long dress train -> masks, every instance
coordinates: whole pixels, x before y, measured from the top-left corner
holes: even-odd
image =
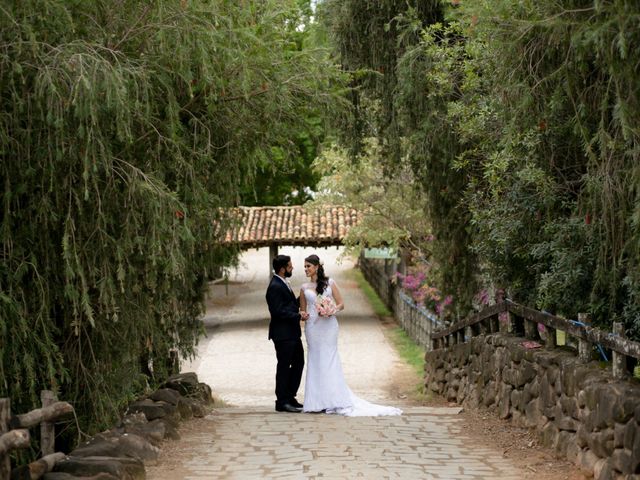
[[[399,415],[403,412],[398,408],[373,404],[356,396],[350,389],[346,383],[342,369],[338,348],[338,322],[335,316],[327,317],[319,317],[315,304],[317,296],[315,283],[308,283],[303,285],[303,291],[307,304],[307,312],[310,316],[305,323],[305,334],[307,342],[307,348],[306,377],[303,412],[316,412],[325,411],[329,413],[351,416],[368,416]],[[332,287],[335,283],[331,278],[323,295],[332,297]]]

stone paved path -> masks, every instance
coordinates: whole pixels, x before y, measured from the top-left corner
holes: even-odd
[[[300,479],[319,478],[342,479],[362,478],[371,479],[483,479],[518,480],[524,475],[489,446],[473,445],[460,429],[458,409],[442,408],[408,407],[401,417],[367,417],[349,418],[319,414],[285,414],[255,407],[251,408],[223,408],[201,420],[198,431],[181,440],[179,449],[170,453],[181,458],[180,464],[163,464],[148,468],[148,478],[152,480],[259,479]]]
[[[507,479],[525,478],[527,472],[519,471],[491,445],[479,445],[464,434],[457,408],[428,408],[403,405],[401,398],[391,398],[389,385],[409,368],[387,341],[382,326],[348,271],[353,268],[353,261],[335,263],[340,251],[332,249],[318,251],[296,248],[281,252],[292,256],[294,267],[292,284],[296,290],[305,280],[302,267],[304,257],[316,252],[324,259],[326,272],[337,281],[346,300],[346,309],[340,315],[339,349],[347,382],[356,394],[370,401],[402,407],[405,413],[401,417],[347,418],[321,414],[289,414],[273,412],[275,361],[273,346],[267,339],[268,312],[263,295],[269,280],[267,249],[245,252],[240,269],[232,273],[230,286],[216,285],[212,287],[203,323],[209,335],[199,343],[198,356],[192,363],[184,365],[184,371],[196,371],[201,380],[211,385],[216,395],[233,407],[221,408],[205,418],[191,421],[185,425],[181,441],[166,443],[158,465],[146,467],[148,480],[211,479],[403,478],[412,479]],[[297,397],[303,401],[304,387]]]

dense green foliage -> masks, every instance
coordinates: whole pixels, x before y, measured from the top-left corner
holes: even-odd
[[[219,246],[214,227],[222,207],[234,205],[263,165],[275,160],[280,167],[298,153],[290,133],[310,118],[320,118],[336,103],[331,90],[339,83],[339,72],[325,61],[326,57],[296,44],[302,12],[295,1],[198,1],[18,0],[5,2],[0,9],[0,181],[3,186],[0,211],[0,396],[11,396],[14,411],[25,411],[37,405],[39,390],[52,388],[77,407],[83,428],[90,430],[110,425],[126,401],[148,382],[141,372],[151,368],[154,382],[166,376],[169,352],[190,356],[200,331],[201,302],[206,279],[233,260],[233,252]]]
[[[269,156],[259,160],[256,166],[256,174],[251,182],[241,191],[239,204],[247,206],[262,205],[299,205],[309,201],[319,179],[318,174],[313,170],[312,165],[327,135],[327,124],[323,111],[315,110],[310,104],[305,115],[300,117],[298,122],[287,125],[289,130],[285,135],[287,145],[279,144],[273,145]],[[330,52],[322,26],[313,19],[313,9],[309,0],[296,0],[299,7],[299,19],[294,28],[289,31],[290,41],[285,47],[295,53],[304,52],[317,58],[318,66],[329,65]],[[336,111],[342,110],[349,105],[337,95],[331,99],[338,102]],[[340,90],[342,81],[331,84],[325,84],[324,88],[331,87]]]
[[[454,295],[460,314],[469,306],[476,291],[475,272],[475,257],[470,247],[469,212],[459,201],[466,187],[464,174],[451,166],[463,147],[446,117],[449,97],[443,94],[431,92],[427,73],[431,71],[433,61],[425,57],[421,41],[423,29],[444,19],[444,10],[438,0],[422,1],[387,0],[376,2],[363,0],[335,1],[324,2],[324,18],[330,29],[345,68],[352,72],[355,86],[354,101],[353,135],[346,140],[360,151],[363,139],[371,135],[377,136],[382,144],[383,171],[386,176],[396,175],[408,165],[412,166],[416,185],[422,190],[426,205],[425,214],[430,222],[433,235],[426,246],[424,238],[415,238],[431,255],[431,261],[438,268],[430,268],[435,281],[444,295]]]
[[[345,65],[361,80],[357,107],[367,104],[374,127],[370,131],[390,145],[389,165],[411,163],[428,201],[427,213],[437,240],[432,259],[438,266],[440,288],[454,296],[462,313],[471,306],[474,291],[505,289],[511,298],[544,309],[573,317],[579,312],[590,312],[597,323],[606,326],[621,318],[636,337],[640,334],[640,268],[640,113],[639,50],[632,48],[640,39],[640,8],[630,0],[513,2],[508,0],[468,2],[419,2],[434,6],[428,15],[406,6],[412,2],[351,0],[344,2],[326,1],[328,24]],[[366,9],[393,39],[375,42],[369,19],[350,29],[342,23],[344,9]],[[390,72],[366,73],[377,68],[372,58],[393,58],[391,89],[378,79],[373,88],[371,78]],[[378,52],[365,57],[358,45],[369,45]],[[394,120],[395,130],[390,133],[385,118]]]
[[[506,2],[478,4],[471,10],[461,12],[464,17],[478,20],[470,36],[484,48],[475,63],[477,72],[491,72],[491,81],[486,86],[491,98],[492,121],[484,118],[477,122],[482,133],[490,133],[498,125],[501,131],[494,148],[486,151],[477,178],[482,178],[470,200],[479,229],[478,250],[486,252],[487,268],[499,283],[510,286],[513,294],[542,308],[573,316],[582,310],[592,313],[598,323],[606,325],[621,318],[637,336],[640,301],[638,271],[640,256],[640,83],[638,79],[639,50],[628,47],[640,40],[640,9],[635,2],[615,0],[604,2],[570,1],[559,5],[553,1],[515,6]],[[500,215],[504,220],[500,226],[488,217]],[[496,239],[501,243],[484,241],[487,237]],[[499,47],[502,61],[495,61]]]
[[[425,249],[425,240],[430,234],[430,225],[424,213],[425,203],[419,190],[407,187],[415,182],[410,166],[406,166],[403,170],[397,169],[392,176],[385,175],[383,157],[380,146],[373,138],[353,161],[347,151],[336,146],[326,148],[313,164],[314,168],[322,178],[318,183],[318,191],[314,200],[307,205],[324,205],[347,204],[361,212],[361,219],[358,224],[350,228],[343,241],[346,247],[346,252],[357,255],[363,247],[389,246],[394,248],[416,251]]]

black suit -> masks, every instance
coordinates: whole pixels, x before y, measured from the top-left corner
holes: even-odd
[[[275,347],[277,359],[276,382],[276,405],[279,406],[289,402],[294,399],[301,382],[302,373],[304,365],[304,352],[301,339],[299,304],[294,294],[280,277],[274,275],[266,292],[266,298],[271,317],[269,328],[269,339],[273,340]]]

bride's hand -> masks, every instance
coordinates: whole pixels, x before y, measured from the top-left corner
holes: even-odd
[[[301,288],[300,292],[299,301],[299,312],[301,317],[301,321],[304,321],[308,319],[309,315],[306,311],[307,305],[306,298],[304,294],[304,288]]]

